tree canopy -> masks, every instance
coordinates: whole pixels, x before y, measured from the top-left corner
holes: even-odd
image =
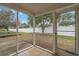
[[[70,11],[72,12],[63,13],[58,16],[57,22],[59,26],[65,26],[74,25],[75,23],[75,12],[74,11]]]
[[[57,24],[60,26],[68,26],[76,24],[75,23],[75,12],[73,11],[68,12],[59,14],[58,18],[57,19]],[[35,27],[40,27],[42,31],[43,33],[45,29],[45,28],[52,25],[53,24],[52,20],[53,21],[52,17],[52,13],[47,13],[49,14],[40,15],[42,16],[35,17]],[[33,27],[33,17],[30,16],[29,18],[29,22],[28,23],[29,27]]]
[[[8,32],[8,27],[15,26],[16,24],[14,23],[17,23],[13,21],[13,15],[12,11],[8,10],[9,11],[5,10],[1,10],[0,13],[0,28],[3,28],[7,30]]]
[[[52,23],[52,13],[47,13],[49,14],[40,15],[42,16],[35,17],[35,27],[39,27],[43,30],[41,31],[44,32],[45,28],[51,25]],[[33,27],[33,17],[30,16],[29,18],[29,22],[28,23],[30,27]]]

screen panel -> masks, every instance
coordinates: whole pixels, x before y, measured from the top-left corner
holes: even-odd
[[[41,47],[52,51],[53,45],[52,47],[53,41],[53,24],[52,20],[53,22],[52,17],[52,13],[47,13],[49,14],[46,14],[36,17],[35,22],[35,33],[36,37],[35,35],[36,39],[35,37],[36,41],[36,45]]]
[[[16,14],[15,16],[16,12],[15,11],[11,9],[4,6],[0,6],[0,56],[4,56],[9,55],[15,52],[16,52]],[[12,29],[15,29],[13,32]]]
[[[57,22],[57,45],[58,49],[62,50],[60,51],[65,51],[66,53],[70,53],[74,54],[75,52],[75,11],[70,11],[68,12],[62,13],[58,15]],[[60,53],[63,54],[63,52]],[[65,54],[64,53],[64,55],[65,55]]]
[[[18,44],[19,50],[21,50],[31,46],[32,44],[33,46],[33,27],[30,26],[30,23],[32,22],[32,19],[31,22],[30,21],[29,17],[31,17],[26,13],[22,12],[18,12],[18,27],[19,25],[18,32]]]

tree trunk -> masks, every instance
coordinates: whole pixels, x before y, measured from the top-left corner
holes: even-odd
[[[7,26],[6,29],[9,35],[9,30]]]
[[[45,29],[44,24],[44,19],[41,27],[42,31],[42,32],[43,34]]]
[[[43,26],[41,28],[43,34],[45,30],[45,27]]]

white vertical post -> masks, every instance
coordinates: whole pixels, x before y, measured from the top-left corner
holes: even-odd
[[[33,15],[33,45],[34,47],[36,43],[35,34],[35,17]]]
[[[19,47],[19,43],[18,45],[19,42],[18,41],[19,37],[18,39],[19,34],[18,31],[19,27],[18,20],[18,10],[16,13],[17,18],[16,16],[16,46],[17,52],[16,50],[16,55],[18,55]]]
[[[53,15],[53,39],[52,37],[53,41],[53,45],[52,49],[54,54],[56,54],[57,42],[57,21],[56,16],[56,12],[54,10]]]
[[[75,44],[76,48],[75,46],[76,49],[76,54],[79,54],[79,5],[77,6],[76,7],[76,11],[75,9],[76,15],[76,43],[75,41],[76,45]]]

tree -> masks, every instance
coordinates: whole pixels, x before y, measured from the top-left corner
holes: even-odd
[[[73,11],[65,13],[59,15],[57,21],[59,26],[65,26],[74,25],[75,23],[75,19],[74,21],[75,17],[75,12]]]
[[[49,14],[40,15],[42,16],[35,17],[35,27],[40,27],[43,33],[44,33],[45,28],[49,26],[51,26],[52,22],[52,13],[47,13]],[[29,22],[27,23],[31,26],[29,27],[33,27],[33,17],[29,17]]]
[[[28,20],[28,26],[33,28],[33,18],[34,17],[30,16],[28,18],[29,22]]]
[[[0,28],[3,28],[7,30],[9,34],[8,27],[11,26],[13,24],[12,19],[13,18],[11,18],[13,14],[12,11],[8,10],[9,11],[3,10],[1,10],[0,13]]]
[[[21,28],[29,28],[28,24],[24,23],[22,23],[20,27]]]

